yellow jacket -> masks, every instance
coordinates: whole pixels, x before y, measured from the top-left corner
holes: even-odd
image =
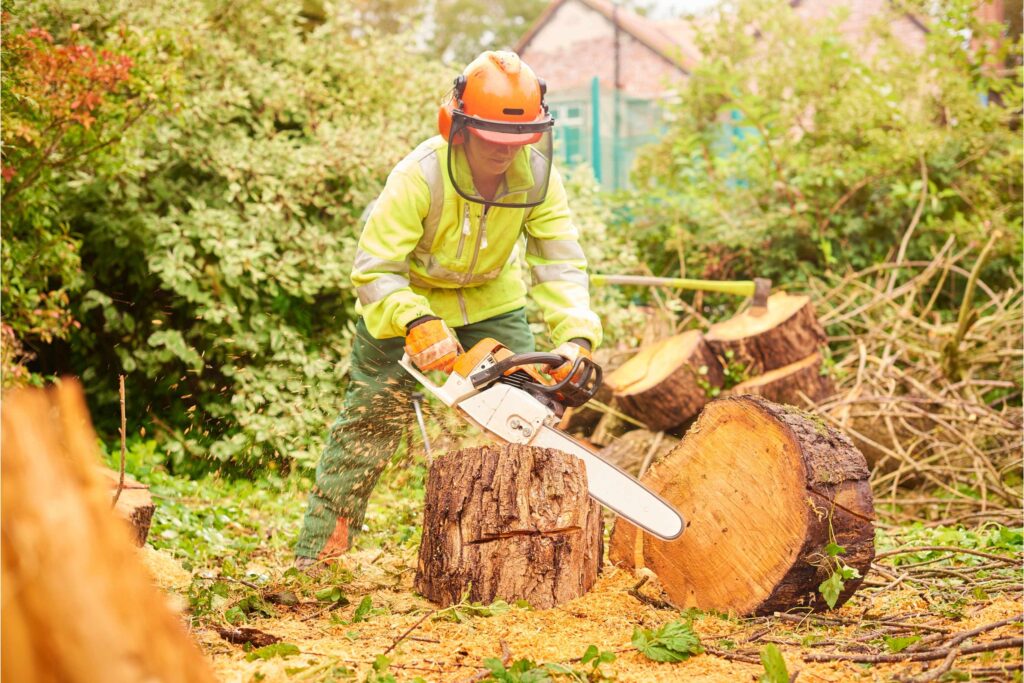
[[[370,333],[377,338],[405,336],[405,326],[418,317],[431,314],[441,317],[451,328],[473,323],[525,306],[527,293],[520,269],[519,236],[526,235],[526,260],[532,275],[531,296],[540,304],[554,346],[577,337],[588,339],[595,348],[602,340],[601,322],[590,309],[586,260],[571,218],[561,178],[553,168],[543,203],[528,209],[489,206],[466,200],[455,191],[447,171],[448,144],[440,135],[423,142],[394,168],[374,206],[360,236],[351,279],[358,293],[358,308]],[[503,193],[512,202],[521,201],[535,191],[530,155],[538,152],[524,147],[507,172]],[[460,145],[452,151],[459,177],[471,177]]]

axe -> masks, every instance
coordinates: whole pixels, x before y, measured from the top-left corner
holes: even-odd
[[[767,302],[771,287],[771,280],[764,278],[756,278],[752,280],[732,281],[707,280],[630,275],[590,274],[590,282],[599,285],[659,286],[679,288],[689,290],[709,291],[730,294],[752,298],[750,314],[756,316],[763,315],[767,310]]]

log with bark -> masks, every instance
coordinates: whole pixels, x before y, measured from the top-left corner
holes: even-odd
[[[616,520],[609,548],[610,560],[631,570],[646,566],[657,575],[671,602],[678,607],[746,614],[766,614],[798,608],[827,609],[818,587],[843,564],[865,575],[874,556],[873,505],[865,459],[847,438],[819,420],[793,408],[774,404],[756,395],[720,398],[707,406],[678,447],[654,465],[640,480],[677,507],[688,522],[684,534],[674,541],[660,541],[621,519]],[[836,605],[842,605],[860,585],[861,578],[846,581]]]
[[[728,393],[732,395],[754,394],[762,396],[773,402],[803,407],[807,407],[807,400],[816,403],[834,394],[836,389],[830,377],[822,372],[822,359],[820,353],[816,352],[803,359],[747,380],[731,388]]]
[[[59,387],[48,390],[24,389],[5,394],[2,406],[2,460],[0,466],[0,506],[4,520],[0,555],[3,633],[0,672],[3,680],[48,683],[213,682],[207,664],[143,566],[128,526],[111,509],[111,489],[98,473],[99,456],[80,385],[65,379]]]
[[[748,309],[726,321],[712,325],[706,333],[706,340],[717,356],[725,362],[742,364],[751,376],[756,375],[800,361],[817,351],[826,340],[825,334],[815,315],[809,297],[778,292],[768,297],[767,310],[759,314],[755,309]]]
[[[444,607],[459,602],[468,590],[468,600],[488,604],[496,600],[526,600],[535,608],[551,608],[586,593],[597,579],[603,556],[602,521],[599,505],[588,497],[585,465],[576,457],[556,450],[513,445],[491,445],[450,452],[434,460],[429,471],[424,512],[423,532],[415,581],[416,591]]]
[[[719,362],[699,331],[692,330],[668,338],[654,345],[641,348],[638,353],[613,372],[605,374],[605,381],[613,391],[616,405],[623,413],[643,423],[652,431],[664,431],[678,426],[699,413],[708,400],[710,389],[722,386],[723,374]]]

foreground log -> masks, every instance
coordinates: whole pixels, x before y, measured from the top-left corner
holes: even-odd
[[[415,583],[416,591],[444,607],[459,602],[468,589],[470,601],[488,604],[498,599],[509,601],[524,599],[536,608],[551,608],[586,593],[596,581],[603,555],[602,523],[599,505],[588,497],[585,466],[577,457],[552,449],[538,449],[515,445],[492,445],[445,454],[432,462],[427,483],[423,531]]]
[[[822,374],[822,359],[820,354],[816,352],[800,361],[775,369],[736,385],[728,392],[732,395],[754,394],[762,396],[773,402],[803,407],[807,405],[806,398],[816,403],[834,394],[835,388],[831,378],[826,374]]]
[[[800,361],[817,351],[826,340],[824,331],[816,318],[809,297],[790,295],[784,292],[779,292],[769,296],[766,311],[758,315],[751,308],[726,321],[712,325],[706,333],[706,340],[719,358],[744,365],[750,375],[756,375]]]
[[[112,512],[110,488],[98,473],[98,452],[80,386],[69,380],[52,390],[21,390],[5,395],[2,408],[2,476],[0,505],[5,522],[2,531],[2,659],[0,665],[3,680],[66,683],[162,681],[166,683],[214,680],[204,660],[152,582],[132,544],[130,529]]]
[[[655,572],[673,604],[680,608],[694,607],[743,615],[764,614],[798,608],[827,609],[818,585],[830,577],[837,566],[826,550],[832,542],[845,549],[837,559],[865,575],[874,556],[872,499],[865,459],[845,436],[794,409],[776,405],[754,395],[719,399],[709,404],[678,447],[650,469],[641,480],[676,506],[688,522],[683,536],[668,542],[656,539],[620,519],[615,523],[608,556],[618,565],[633,569],[646,566]],[[861,583],[861,578],[847,581],[836,605],[848,599]]]
[[[700,331],[691,330],[642,349],[615,371],[605,376],[605,381],[613,391],[617,407],[625,414],[643,423],[652,431],[664,431],[680,425],[699,413],[708,400],[710,388],[722,386],[723,376],[721,367]]]
[[[133,531],[133,540],[136,546],[141,547],[145,545],[155,507],[148,486],[140,483],[126,474],[124,483],[114,508],[117,513],[130,524]],[[108,482],[111,498],[116,494],[120,479],[119,473],[101,466],[99,473]]]

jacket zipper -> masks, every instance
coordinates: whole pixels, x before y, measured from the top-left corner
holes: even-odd
[[[461,259],[463,252],[466,239],[471,232],[470,215],[470,209],[468,204],[466,204],[464,210],[461,232],[457,250],[456,258]]]
[[[481,249],[487,247],[486,234],[486,225],[488,213],[490,205],[485,205],[480,220],[480,229],[476,241],[473,256],[468,271],[465,276],[467,282],[472,277]]]

